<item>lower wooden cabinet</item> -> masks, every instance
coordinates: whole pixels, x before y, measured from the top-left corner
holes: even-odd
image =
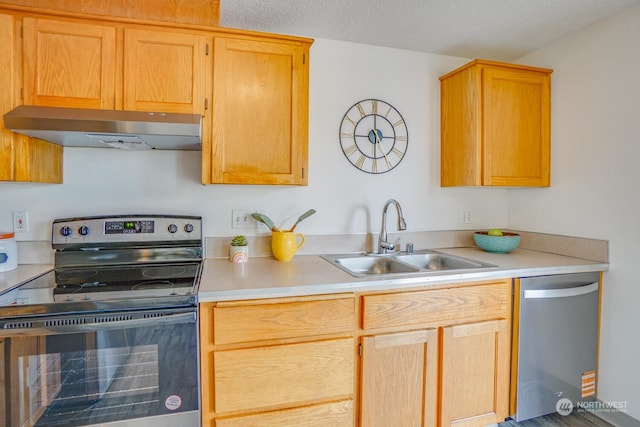
[[[442,289],[430,289],[402,292],[370,293],[362,295],[361,329],[366,335],[362,337],[361,384],[359,413],[361,427],[403,427],[410,426],[433,427],[461,426],[466,427],[483,426],[503,421],[508,416],[510,360],[511,279],[456,285]]]
[[[440,426],[473,427],[484,426],[502,421],[508,416],[509,378],[509,359],[510,347],[508,322],[504,318],[491,321],[451,326],[442,329],[441,404]]]
[[[351,427],[355,424],[354,403],[356,373],[355,340],[356,314],[355,299],[353,295],[326,296],[212,303],[200,304],[202,411],[202,425],[213,427],[267,427],[304,426]]]
[[[500,422],[508,416],[510,360],[511,279],[451,285],[445,288],[410,291],[334,295],[200,304],[202,400],[203,426],[214,427],[409,427],[477,427]]]
[[[438,337],[436,329],[424,330],[367,336],[362,339],[362,365],[360,417],[362,427],[425,426],[435,426],[437,407],[438,347]]]

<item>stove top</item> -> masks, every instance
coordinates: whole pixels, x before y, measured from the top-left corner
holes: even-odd
[[[52,245],[55,250],[55,269],[0,296],[0,316],[35,316],[54,313],[119,310],[195,306],[202,261],[202,245],[200,217],[144,215],[130,215],[126,216],[96,217],[54,220]]]
[[[53,289],[53,296],[55,301],[66,301],[99,300],[117,297],[129,298],[139,295],[151,297],[193,294],[200,263],[168,263],[166,264],[132,265],[126,265],[115,268],[111,267],[77,268],[64,268],[55,270],[54,274],[56,285]]]
[[[0,304],[0,317],[4,317],[24,315],[62,313],[82,311],[98,311],[155,308],[195,306],[197,287],[199,282],[201,262],[189,262],[154,265],[121,266],[117,268],[68,268],[51,271],[28,282],[8,293]]]

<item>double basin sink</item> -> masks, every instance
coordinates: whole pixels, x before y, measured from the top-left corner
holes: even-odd
[[[413,253],[373,254],[349,254],[321,255],[324,259],[355,277],[365,277],[436,272],[453,272],[459,270],[470,270],[497,267],[494,265],[474,260],[429,250],[430,251],[417,251]]]

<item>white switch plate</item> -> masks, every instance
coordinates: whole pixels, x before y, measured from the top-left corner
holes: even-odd
[[[29,228],[28,211],[13,211],[14,232],[17,233],[28,232]]]
[[[253,227],[253,223],[254,221],[251,216],[251,212],[248,210],[232,210],[232,228],[237,229],[248,229]]]

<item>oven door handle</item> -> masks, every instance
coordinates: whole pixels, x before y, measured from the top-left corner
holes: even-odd
[[[14,322],[5,320],[0,329],[0,337],[31,336],[38,336],[94,332],[110,330],[152,327],[181,324],[196,323],[196,311],[190,311],[173,314],[165,314],[156,316],[145,314],[138,317],[131,313],[126,313],[91,316],[81,316],[68,318],[52,317],[41,319],[18,319]],[[93,322],[86,320],[94,318]]]

